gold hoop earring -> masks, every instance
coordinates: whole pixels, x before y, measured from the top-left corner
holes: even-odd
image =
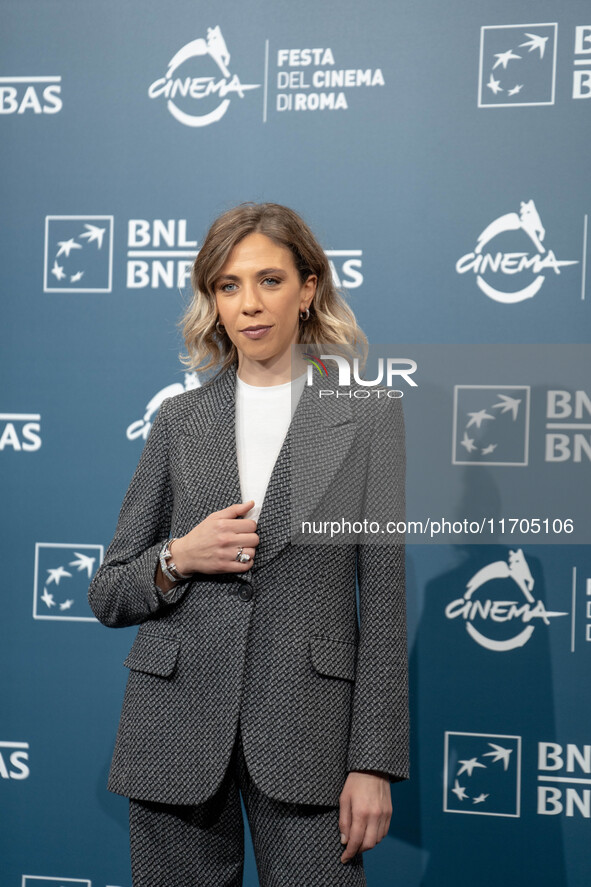
[[[225,329],[218,319],[215,325],[215,327],[217,332],[221,335],[225,332]]]
[[[306,308],[305,312],[301,312],[299,313],[299,317],[302,322],[304,322],[308,320],[310,316],[310,312],[309,308]]]

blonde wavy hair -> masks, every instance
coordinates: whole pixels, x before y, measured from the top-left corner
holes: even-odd
[[[308,320],[300,320],[298,344],[307,345],[313,353],[315,345],[337,345],[344,354],[361,353],[363,364],[367,356],[368,342],[344,296],[335,287],[327,257],[308,226],[295,211],[275,203],[243,203],[220,216],[211,226],[192,268],[191,275],[193,299],[179,322],[184,338],[187,353],[179,355],[181,362],[191,369],[200,372],[219,365],[220,373],[239,360],[237,350],[224,329],[221,333],[216,330],[217,310],[214,288],[216,281],[234,246],[249,234],[262,233],[278,244],[290,249],[302,284],[313,273],[318,280]]]

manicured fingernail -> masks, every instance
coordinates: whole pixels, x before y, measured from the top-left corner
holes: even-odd
[[[340,839],[342,844],[346,843],[346,837],[344,833],[340,833]]]

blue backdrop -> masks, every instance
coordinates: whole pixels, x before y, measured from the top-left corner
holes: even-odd
[[[366,1],[150,2],[4,0],[0,94],[3,235],[0,241],[2,288],[0,438],[3,528],[2,710],[0,740],[2,886],[130,887],[126,799],[106,792],[106,779],[127,672],[122,666],[137,629],[107,630],[95,622],[86,601],[87,586],[114,531],[118,510],[160,400],[197,382],[180,365],[177,321],[191,295],[186,272],[212,219],[243,200],[281,202],[299,211],[317,234],[371,343],[589,343],[588,214],[590,210],[591,12],[585,0]],[[590,880],[591,738],[587,685],[591,640],[591,554],[585,544],[532,544],[411,544],[407,553],[412,721],[412,780],[393,787],[394,812],[389,836],[365,856],[368,883],[465,887],[531,883],[585,887]],[[537,460],[501,458],[460,459],[451,444],[466,386],[536,386],[536,378],[493,376],[474,360],[470,372],[440,379],[444,404],[429,430],[446,473],[471,479],[493,502],[502,471],[548,484],[548,512],[566,477],[589,490],[591,406],[588,364],[576,378],[541,380],[531,406]],[[250,845],[244,884],[258,883]],[[558,410],[549,390],[567,391]]]

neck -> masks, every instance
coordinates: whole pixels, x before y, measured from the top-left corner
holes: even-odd
[[[306,372],[307,365],[297,354],[292,364],[291,355],[291,348],[286,353],[275,359],[268,361],[258,361],[246,358],[242,355],[239,355],[237,374],[240,379],[248,384],[262,387],[283,384],[297,378]]]

